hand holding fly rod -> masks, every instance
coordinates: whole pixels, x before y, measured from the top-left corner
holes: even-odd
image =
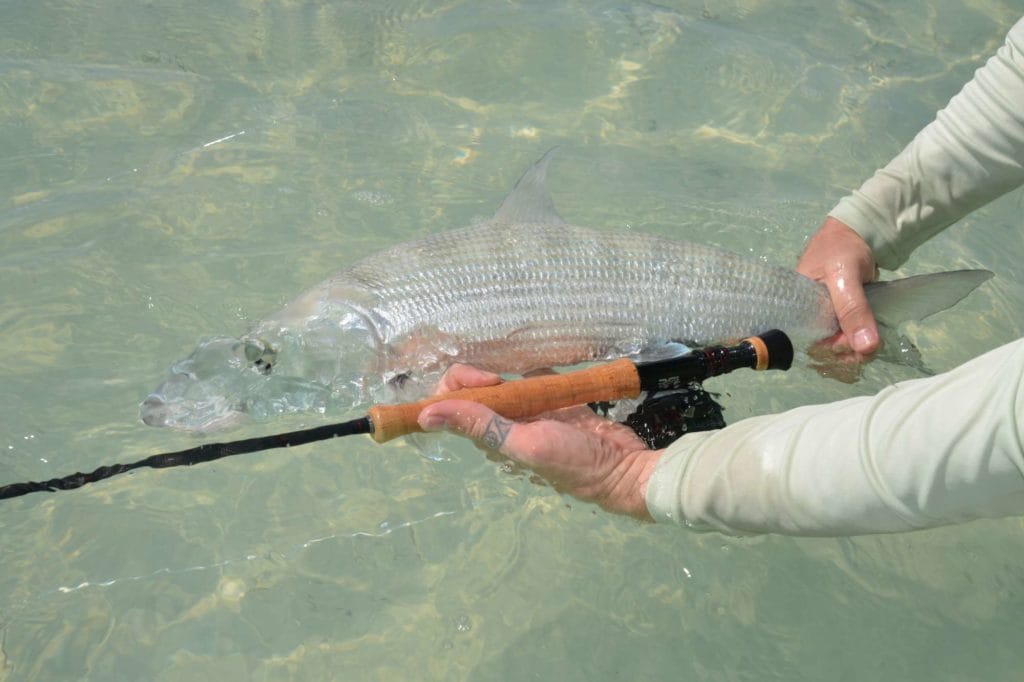
[[[606,510],[649,520],[645,499],[646,483],[662,451],[650,449],[642,439],[627,426],[600,417],[587,407],[578,405],[546,413],[543,419],[520,422],[509,419],[507,411],[493,410],[484,404],[458,399],[463,390],[497,385],[501,377],[469,366],[454,366],[446,374],[439,389],[441,394],[419,412],[418,423],[426,431],[445,430],[471,438],[485,448],[495,451],[539,474],[559,491],[587,502],[595,502]],[[643,391],[669,390],[682,387],[689,381],[696,381],[744,367],[760,370],[789,368],[794,353],[789,340],[782,332],[774,331],[747,340],[736,346],[706,348],[679,358],[633,366],[629,369],[639,382],[638,389],[619,397],[632,397]]]
[[[643,391],[671,390],[702,379],[746,367],[754,369],[789,369],[793,355],[792,345],[784,333],[773,330],[759,337],[752,337],[735,346],[705,348],[679,357],[648,363],[636,363],[623,359],[574,372],[529,378],[501,384],[500,377],[464,365],[451,368],[442,383],[442,394],[413,403],[374,406],[367,416],[346,422],[269,436],[221,443],[210,443],[178,452],[154,455],[130,464],[115,464],[49,481],[17,483],[0,486],[0,500],[33,492],[71,489],[141,467],[163,468],[207,462],[229,456],[280,447],[293,446],[345,435],[370,434],[378,443],[417,431],[432,431],[447,428],[476,438],[490,447],[512,454],[508,440],[514,425],[511,421],[569,407],[559,418],[561,425],[550,434],[544,426],[522,425],[539,435],[552,437],[546,448],[565,446],[572,438],[563,428],[582,427],[599,433],[613,450],[629,449],[635,444],[645,451],[647,446],[626,427],[609,422],[578,405],[638,396]],[[585,444],[577,442],[565,451],[574,459],[567,464],[578,467],[577,456]],[[602,450],[598,463],[611,463],[615,452]],[[535,468],[544,476],[547,469],[538,462]],[[518,460],[531,466],[524,456]],[[589,497],[600,502],[600,494]]]

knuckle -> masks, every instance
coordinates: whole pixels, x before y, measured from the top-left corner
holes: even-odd
[[[866,302],[862,302],[854,297],[843,297],[838,303],[836,307],[836,314],[841,319],[852,319],[861,318],[865,315],[867,308]]]
[[[451,428],[461,434],[477,442],[486,444],[490,420],[489,415],[481,413],[481,406],[465,401],[451,401],[451,415],[448,422]]]

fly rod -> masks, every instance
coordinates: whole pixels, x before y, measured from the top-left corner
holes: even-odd
[[[227,442],[209,443],[181,451],[153,455],[132,463],[103,466],[89,473],[78,473],[45,481],[17,483],[0,486],[0,500],[35,492],[73,489],[142,467],[163,468],[192,465],[235,455],[276,448],[295,446],[341,436],[368,434],[379,444],[421,430],[417,421],[419,413],[430,404],[449,399],[468,400],[484,404],[508,419],[526,418],[564,407],[638,397],[644,391],[652,393],[683,388],[690,383],[744,368],[789,370],[793,359],[793,346],[784,332],[773,330],[757,336],[750,337],[733,346],[714,346],[695,350],[681,356],[638,364],[626,358],[571,372],[527,378],[479,388],[467,388],[409,403],[373,406],[367,415],[350,421],[271,435]]]

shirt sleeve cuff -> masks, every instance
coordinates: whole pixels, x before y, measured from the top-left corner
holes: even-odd
[[[687,521],[683,507],[685,474],[691,457],[698,448],[713,432],[699,432],[685,435],[670,445],[660,458],[649,480],[646,493],[646,502],[648,511],[655,522],[699,527]]]
[[[875,208],[859,190],[843,198],[828,214],[852,229],[864,239],[871,249],[879,267],[889,270],[893,270],[901,266],[909,257],[909,253],[905,253],[895,247],[898,242],[898,235],[892,227],[893,219]]]

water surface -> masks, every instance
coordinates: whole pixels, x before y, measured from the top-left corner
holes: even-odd
[[[522,171],[552,145],[563,146],[550,175],[555,202],[567,221],[588,226],[656,232],[719,245],[789,265],[829,207],[902,148],[999,44],[1020,10],[1009,2],[931,2],[525,2],[145,3],[96,1],[18,3],[5,8],[0,38],[0,483],[45,478],[194,445],[195,438],[142,426],[136,407],[169,365],[203,337],[237,333],[332,272],[387,245],[488,217]],[[443,440],[448,461],[429,461],[408,445],[349,440],[236,458],[189,469],[143,471],[76,491],[6,501],[0,519],[0,680],[615,679],[1020,679],[1021,520],[986,521],[921,533],[851,539],[737,538],[643,525],[605,514],[506,472],[463,441]],[[1022,335],[1020,193],[1013,192],[922,247],[902,274],[963,267],[991,268],[998,276],[956,309],[904,330],[937,372]],[[825,380],[803,367],[782,376],[734,376],[717,382],[728,419],[874,391],[917,370],[874,362],[855,386]],[[319,423],[309,415],[247,426],[239,437]]]

